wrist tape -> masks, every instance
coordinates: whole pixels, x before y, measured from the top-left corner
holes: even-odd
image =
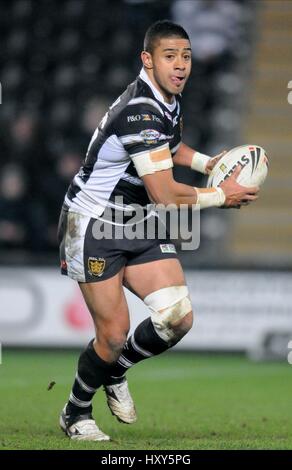
[[[196,190],[197,194],[197,200],[196,205],[200,205],[200,209],[204,209],[210,207],[219,207],[223,205],[226,198],[223,190],[219,187],[215,188],[193,188]]]
[[[208,156],[199,152],[195,152],[192,159],[191,166],[192,169],[204,174],[206,174],[206,166],[211,157]]]

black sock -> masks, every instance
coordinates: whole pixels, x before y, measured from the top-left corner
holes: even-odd
[[[110,369],[109,374],[110,374],[109,383],[113,383],[124,375],[129,368],[141,361],[148,358],[159,354],[169,349],[170,345],[157,335],[150,317],[140,323],[131,337],[129,337],[118,360]]]
[[[93,340],[91,340],[86,349],[81,354],[79,358],[77,371],[74,383],[70,394],[69,401],[67,405],[66,412],[70,414],[76,414],[91,413],[92,409],[92,400],[95,393],[99,387],[107,381],[108,374],[108,370],[112,368],[114,363],[108,363],[99,357],[95,351],[93,345]]]

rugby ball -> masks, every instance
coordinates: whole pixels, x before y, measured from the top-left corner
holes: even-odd
[[[268,159],[265,150],[261,147],[257,145],[245,145],[234,148],[229,151],[217,162],[208,178],[207,187],[218,187],[225,179],[229,177],[237,166],[240,165],[242,169],[236,181],[243,186],[261,186],[265,180],[268,172]]]

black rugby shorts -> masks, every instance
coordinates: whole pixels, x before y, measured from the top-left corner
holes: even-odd
[[[103,222],[102,217],[97,219],[80,213],[72,212],[65,206],[62,210],[59,221],[58,236],[60,247],[60,253],[61,273],[79,282],[97,282],[108,279],[116,275],[122,267],[150,262],[164,259],[177,258],[176,248],[170,238],[163,222],[153,213],[135,226],[137,230],[144,238],[128,239],[123,231],[123,227],[119,226],[118,237],[115,232],[117,225],[112,225],[110,230],[108,222]],[[157,237],[147,237],[147,225],[150,223],[155,226]],[[107,233],[113,232],[111,238],[100,236],[107,226]],[[163,223],[164,227],[160,226],[160,232],[158,232],[159,225]]]

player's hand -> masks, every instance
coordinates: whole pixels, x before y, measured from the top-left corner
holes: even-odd
[[[210,174],[214,167],[217,163],[227,152],[225,149],[224,151],[210,159],[207,164],[205,170],[208,175]]]
[[[223,207],[232,208],[239,208],[243,205],[247,205],[252,202],[258,199],[259,187],[247,187],[239,185],[236,180],[242,169],[242,168],[239,164],[232,174],[224,181],[220,185],[220,186],[224,192],[226,199]]]

